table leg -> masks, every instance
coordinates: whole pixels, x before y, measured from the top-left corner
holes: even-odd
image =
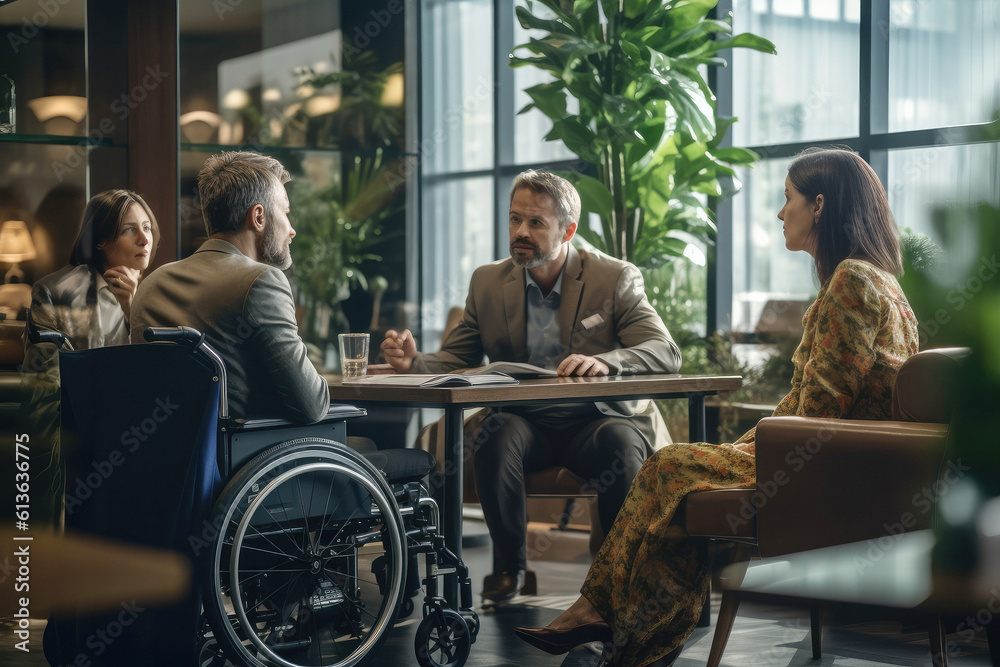
[[[449,406],[445,408],[444,423],[445,462],[444,467],[445,473],[442,515],[442,526],[446,546],[460,559],[462,555],[462,510],[463,488],[463,410],[461,406]],[[458,577],[450,576],[444,580],[444,596],[453,609],[459,609]]]
[[[700,393],[688,396],[689,406],[689,443],[695,443],[706,442],[707,435],[705,397],[704,394]]]

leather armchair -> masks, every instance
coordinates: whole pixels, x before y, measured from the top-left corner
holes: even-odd
[[[929,528],[936,499],[935,484],[948,467],[945,455],[952,392],[958,361],[968,350],[949,348],[923,351],[907,360],[899,371],[893,393],[893,421],[875,421],[774,417],[763,419],[757,426],[756,444],[757,488],[697,492],[688,495],[683,517],[688,534],[739,544],[735,557],[746,564],[753,549],[766,558]],[[724,592],[708,666],[718,666],[740,603],[737,580]],[[818,608],[812,609],[813,658],[820,656],[821,621]],[[943,647],[939,623],[931,631],[932,651],[938,654]]]

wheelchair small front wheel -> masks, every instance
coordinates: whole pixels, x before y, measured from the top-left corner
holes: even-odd
[[[462,667],[467,660],[471,650],[472,638],[468,625],[462,615],[452,609],[442,609],[435,611],[424,617],[417,629],[414,641],[417,660],[421,667]]]

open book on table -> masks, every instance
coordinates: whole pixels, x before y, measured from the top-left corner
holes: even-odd
[[[353,383],[378,384],[400,386],[445,387],[497,386],[518,384],[516,377],[529,377],[556,376],[556,371],[518,362],[495,362],[485,366],[443,374],[395,374],[395,373],[371,375],[345,382]]]

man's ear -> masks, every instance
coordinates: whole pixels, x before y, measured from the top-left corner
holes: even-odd
[[[260,204],[255,204],[247,213],[244,225],[246,229],[249,229],[256,234],[262,234],[264,230],[265,224],[264,207]]]
[[[567,227],[564,233],[564,237],[562,239],[563,243],[570,241],[573,237],[578,226],[577,223],[570,223]]]

